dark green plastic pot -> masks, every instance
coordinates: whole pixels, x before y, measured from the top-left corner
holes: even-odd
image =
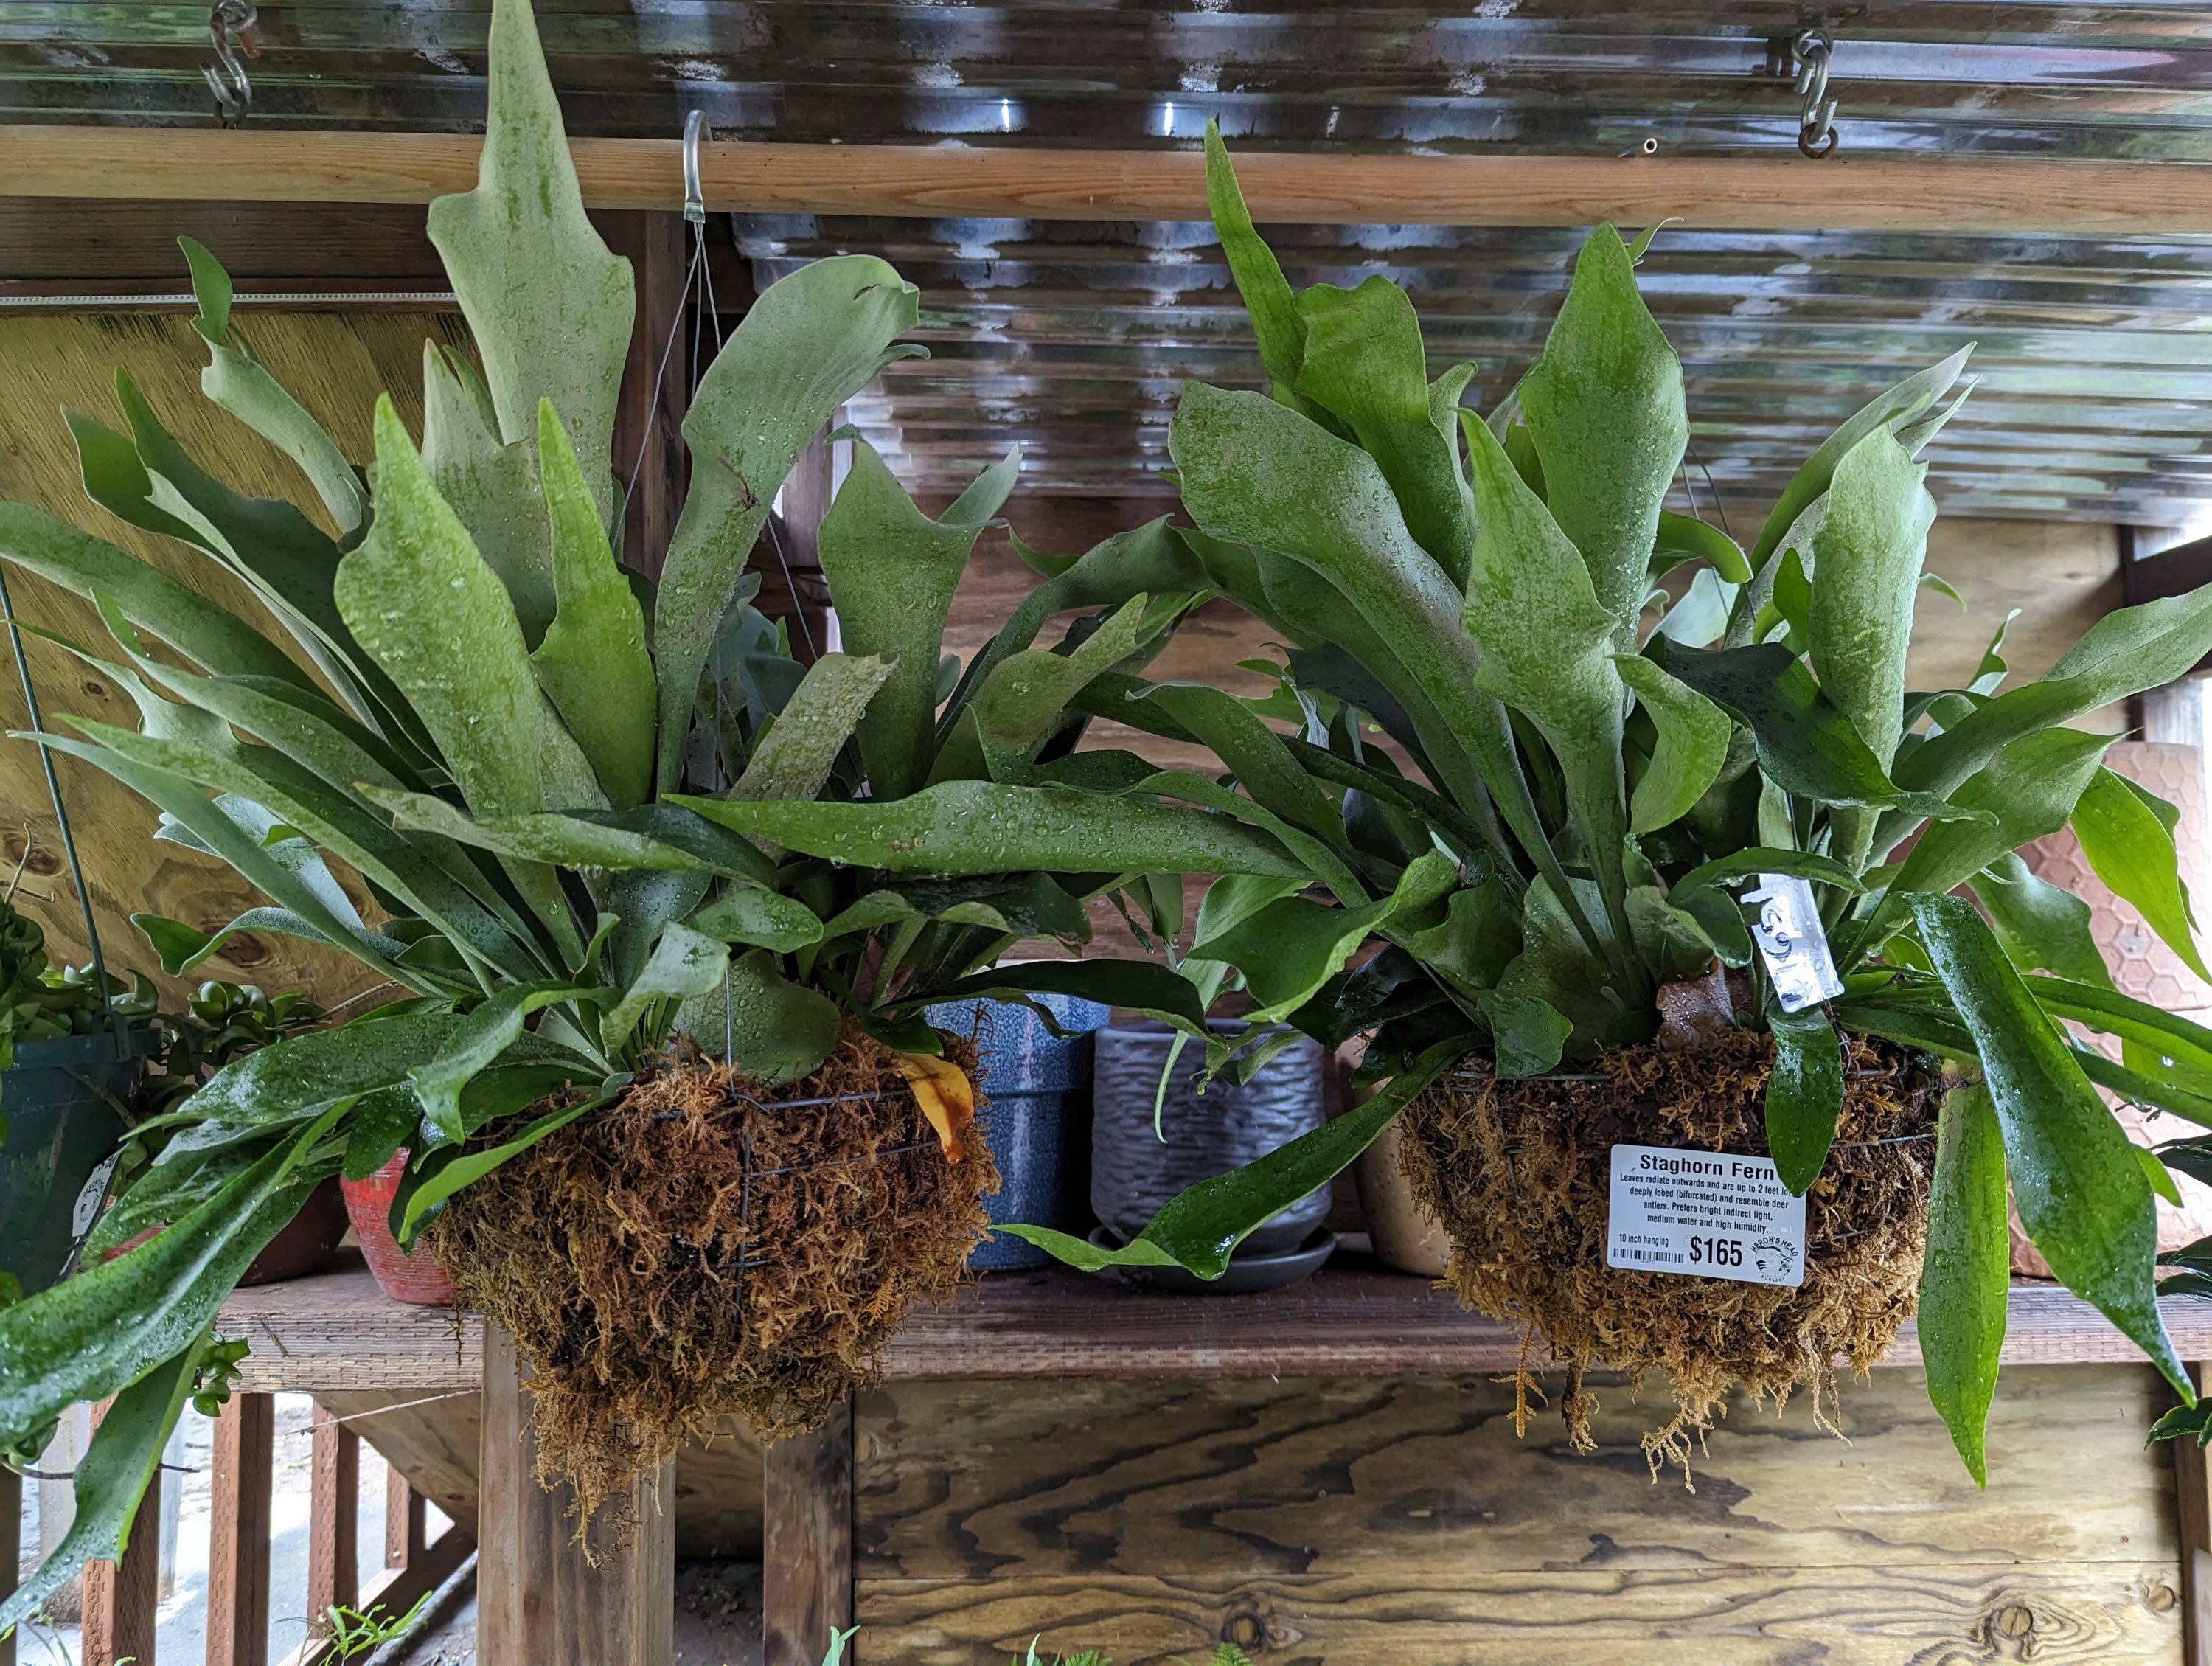
[[[79,1245],[98,1217],[127,1127],[124,1109],[143,1067],[143,1049],[152,1043],[145,1032],[128,1031],[122,1047],[110,1028],[94,1033],[18,1044],[11,1065],[0,1078],[0,1271],[19,1280],[26,1296],[51,1286],[68,1270]]]

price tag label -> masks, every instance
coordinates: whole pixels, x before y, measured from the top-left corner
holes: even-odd
[[[1745,893],[1742,901],[1761,904],[1760,915],[1750,928],[1782,1010],[1792,1013],[1844,993],[1808,881],[1795,876],[1764,873],[1759,876],[1759,889]]]
[[[1618,1144],[1613,1146],[1606,1265],[1615,1268],[1661,1272],[1793,1288],[1802,1285],[1805,1257],[1805,1199],[1788,1193],[1771,1158],[1741,1154]]]

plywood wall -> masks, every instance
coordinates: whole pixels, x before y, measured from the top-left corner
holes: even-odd
[[[1284,1666],[1776,1666],[1792,1661],[1853,1666],[2011,1662],[2179,1666],[2180,1608],[2170,1456],[2142,1444],[2161,1392],[2147,1367],[2008,1369],[1990,1428],[1990,1488],[1978,1493],[1957,1462],[1917,1371],[1884,1371],[1843,1388],[1841,1440],[1820,1430],[1802,1401],[1782,1415],[1738,1399],[1697,1468],[1697,1491],[1650,1475],[1637,1442],[1657,1409],[1618,1384],[1601,1389],[1598,1454],[1574,1456],[1551,1416],[1516,1437],[1510,1389],[1483,1379],[899,1384],[863,1395],[858,1411],[858,1608],[863,1657],[915,1666],[975,1666],[1024,1655],[1101,1648],[1120,1666],[1203,1660],[1221,1639]]]
[[[2113,527],[2087,524],[1986,519],[1939,518],[1929,538],[1926,570],[1947,580],[1966,602],[1966,609],[1931,589],[1921,592],[1917,611],[1913,651],[1908,663],[1908,685],[1917,690],[1960,686],[1971,680],[1993,630],[2011,610],[2020,610],[2002,648],[2015,684],[2039,677],[2099,617],[2121,605],[2118,533]],[[2124,714],[2116,708],[2085,719],[2078,727],[2118,732]]]
[[[0,315],[0,497],[24,502],[145,556],[167,572],[252,617],[264,617],[239,583],[195,550],[131,528],[85,500],[62,405],[122,428],[112,390],[115,370],[125,368],[189,451],[241,491],[284,498],[320,514],[311,487],[291,463],[198,392],[198,374],[206,356],[182,315]],[[148,909],[210,929],[260,901],[223,863],[151,837],[158,819],[151,806],[93,768],[64,757],[56,760],[110,963],[155,973],[159,968],[127,915]],[[463,338],[459,317],[439,314],[303,313],[244,314],[240,324],[254,350],[358,462],[367,456],[374,398],[388,389],[411,427],[419,424],[422,345],[426,336],[456,344]],[[25,870],[20,895],[48,930],[51,951],[80,963],[88,952],[34,748],[22,741],[0,740],[0,854]],[[307,990],[327,1005],[359,992],[372,980],[351,958],[279,937],[253,934],[237,939],[200,975]],[[33,640],[27,652],[50,727],[71,713],[135,727],[134,703],[60,648]],[[11,569],[15,599],[24,619],[97,648],[106,637],[89,605]],[[0,677],[0,722],[11,731],[25,727],[24,704],[11,672]],[[348,879],[364,907],[366,891]]]

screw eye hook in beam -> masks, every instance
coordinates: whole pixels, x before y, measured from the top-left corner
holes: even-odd
[[[705,206],[700,170],[700,146],[706,118],[702,110],[693,109],[686,116],[683,141],[682,159],[685,198],[683,213],[685,222],[702,228],[705,223]]]
[[[1834,41],[1827,29],[1816,27],[1802,31],[1792,42],[1791,55],[1796,66],[1795,89],[1803,99],[1797,144],[1802,155],[1814,159],[1824,157],[1833,151],[1839,141],[1833,125],[1838,100],[1827,91]]]
[[[210,13],[210,32],[218,63],[203,66],[203,74],[216,101],[218,124],[224,128],[240,128],[251,109],[252,88],[240,57],[258,56],[259,46],[254,32],[258,19],[257,9],[251,0],[218,0]]]

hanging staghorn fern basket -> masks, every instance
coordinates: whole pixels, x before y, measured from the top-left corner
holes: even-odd
[[[1847,1036],[1844,1106],[1826,1164],[1806,1195],[1803,1282],[1794,1287],[1607,1266],[1613,1146],[1620,1144],[1759,1156],[1768,1152],[1762,1108],[1775,1050],[1768,1035],[1730,1026],[1689,1048],[1649,1043],[1603,1054],[1589,1070],[1501,1081],[1486,1057],[1473,1055],[1419,1096],[1405,1114],[1401,1158],[1417,1199],[1443,1224],[1453,1249],[1447,1279],[1468,1306],[1527,1328],[1518,1414],[1524,1426],[1534,1382],[1526,1361],[1540,1345],[1568,1375],[1561,1413],[1576,1450],[1594,1450],[1592,1370],[1617,1370],[1635,1383],[1655,1369],[1667,1377],[1674,1414],[1643,1442],[1653,1470],[1675,1463],[1688,1481],[1692,1445],[1709,1432],[1735,1383],[1779,1404],[1801,1390],[1812,1394],[1815,1420],[1829,1427],[1836,1360],[1863,1371],[1877,1363],[1915,1307],[1924,1247],[1942,1079],[1931,1060],[1886,1043]]]
[[[982,1200],[1000,1182],[979,1128],[944,1141],[902,1077],[895,1053],[851,1028],[812,1076],[774,1090],[711,1061],[684,1061],[641,1078],[617,1104],[562,1129],[457,1194],[424,1235],[467,1304],[509,1331],[529,1371],[542,1480],[574,1487],[580,1527],[639,1469],[655,1462],[726,1413],[742,1414],[763,1439],[811,1429],[855,1385],[873,1379],[884,1344],[915,1300],[949,1294],[988,1225]],[[963,1037],[945,1037],[946,1059],[973,1076],[975,1051]],[[486,1128],[481,1139],[494,1145],[512,1128]]]

